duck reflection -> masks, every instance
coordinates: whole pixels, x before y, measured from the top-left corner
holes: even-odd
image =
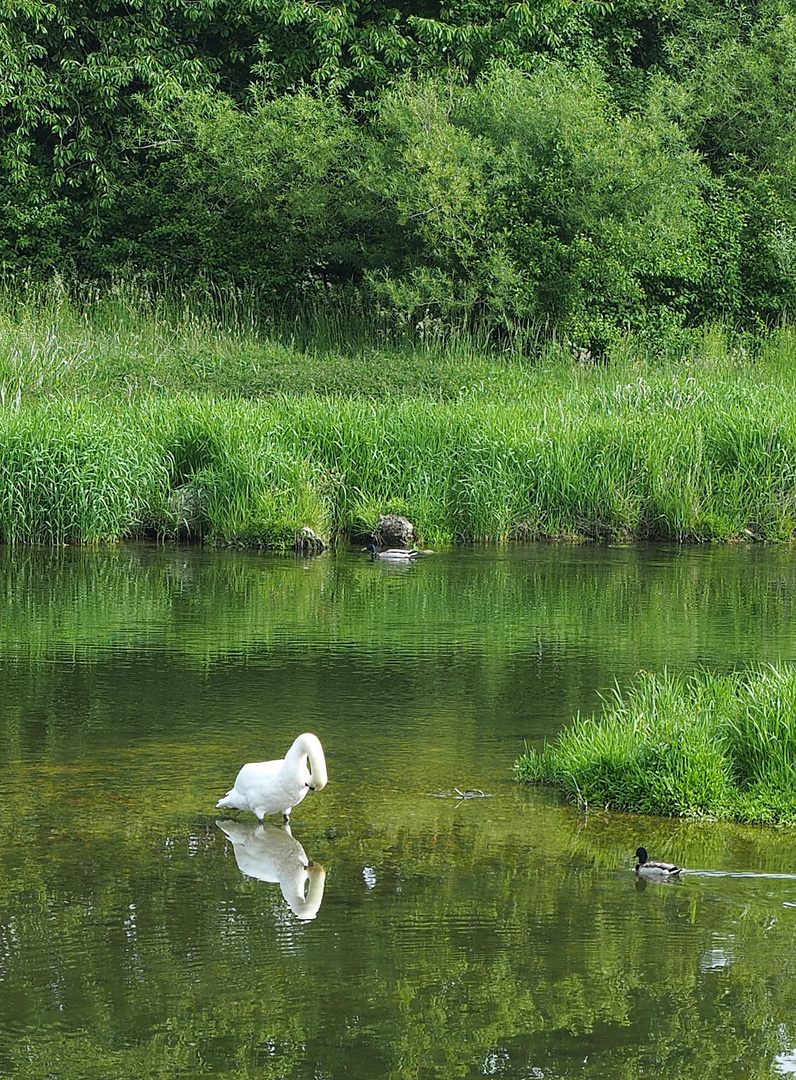
[[[259,880],[279,884],[283,897],[297,918],[310,921],[316,917],[322,902],[325,884],[325,870],[320,863],[309,860],[303,847],[292,835],[289,825],[278,827],[270,824],[240,823],[230,820],[218,820],[216,824],[232,843],[238,867],[243,874]]]
[[[658,879],[650,878],[646,878],[640,875],[636,875],[635,886],[637,892],[642,892],[650,885],[654,886],[659,885],[670,887],[677,885],[683,885],[684,883],[682,878],[678,876],[669,878],[662,878]]]

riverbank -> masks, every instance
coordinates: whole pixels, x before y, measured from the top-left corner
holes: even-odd
[[[619,811],[677,817],[707,817],[753,823],[796,824],[796,730],[792,721],[796,707],[796,667],[756,666],[747,671],[725,675],[704,672],[682,678],[669,674],[640,673],[628,691],[608,697],[601,717],[579,718],[541,751],[529,748],[514,766],[519,781],[557,786],[580,804]]]
[[[652,385],[639,381],[608,393],[573,388],[565,398],[540,388],[536,400],[503,402],[473,394],[454,403],[413,400],[374,401],[337,397],[273,397],[256,402],[161,396],[125,402],[83,400],[21,403],[0,412],[0,534],[5,542],[100,542],[149,534],[288,548],[303,527],[322,535],[372,533],[382,512],[405,513],[426,543],[523,540],[562,536],[611,540],[788,540],[796,529],[796,401],[785,401],[774,387],[719,389],[678,376]]]
[[[14,306],[7,299],[0,323],[0,541],[92,544],[149,535],[288,550],[305,527],[326,538],[372,534],[382,513],[405,513],[427,544],[541,539],[712,541],[791,540],[796,534],[796,391],[792,376],[796,336],[785,329],[751,351],[716,332],[698,334],[676,359],[644,360],[636,341],[607,366],[576,360],[557,345],[489,350],[470,340],[374,343],[354,321],[348,349],[331,343],[346,327],[327,325],[276,338],[242,308],[223,318],[217,298],[202,308],[144,301],[130,293],[79,307],[63,297]]]

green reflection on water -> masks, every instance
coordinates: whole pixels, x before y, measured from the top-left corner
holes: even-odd
[[[604,548],[551,545],[533,548],[470,550],[442,553],[411,566],[374,565],[361,554],[326,555],[310,560],[135,547],[106,550],[0,550],[0,593],[3,605],[2,653],[41,659],[72,650],[84,660],[92,649],[168,649],[199,664],[288,643],[299,633],[301,645],[449,648],[467,644],[491,653],[527,648],[529,629],[541,636],[589,643],[602,652],[635,637],[637,650],[670,648],[683,652],[693,645],[713,650],[745,644],[749,652],[775,639],[793,652],[796,567],[791,549],[758,546],[685,549],[645,547]]]
[[[0,1077],[336,1077],[771,1077],[776,1056],[796,1045],[796,879],[794,832],[578,813],[549,794],[513,786],[510,769],[524,738],[551,735],[578,709],[593,709],[596,690],[643,667],[727,666],[794,656],[791,556],[780,549],[660,550],[544,547],[514,552],[448,552],[397,574],[346,554],[307,562],[189,551],[13,552],[2,557],[0,824]],[[304,800],[294,816],[293,837],[324,872],[324,889],[315,920],[297,919],[279,885],[242,873],[213,808],[243,760],[281,754],[304,729],[317,730],[328,754],[330,786]],[[673,858],[695,871],[681,882],[636,886],[631,854],[642,840],[655,858]],[[482,788],[491,798],[457,801],[454,788]],[[255,822],[238,814],[241,837]]]

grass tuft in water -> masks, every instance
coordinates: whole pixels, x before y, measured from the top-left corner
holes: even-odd
[[[606,697],[602,716],[576,719],[573,725],[539,751],[529,747],[515,764],[516,776],[523,782],[554,785],[582,803],[628,812],[683,817],[708,817],[752,823],[796,824],[796,668],[792,665],[762,666],[726,675],[699,672],[688,677],[641,672],[627,693],[616,689]]]

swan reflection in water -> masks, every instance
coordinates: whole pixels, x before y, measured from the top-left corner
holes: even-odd
[[[238,867],[244,875],[263,881],[279,884],[283,897],[298,919],[311,920],[317,916],[323,897],[326,873],[321,863],[309,860],[302,846],[292,835],[289,825],[279,827],[269,824],[239,823],[232,820],[218,820],[216,824],[232,843]]]

